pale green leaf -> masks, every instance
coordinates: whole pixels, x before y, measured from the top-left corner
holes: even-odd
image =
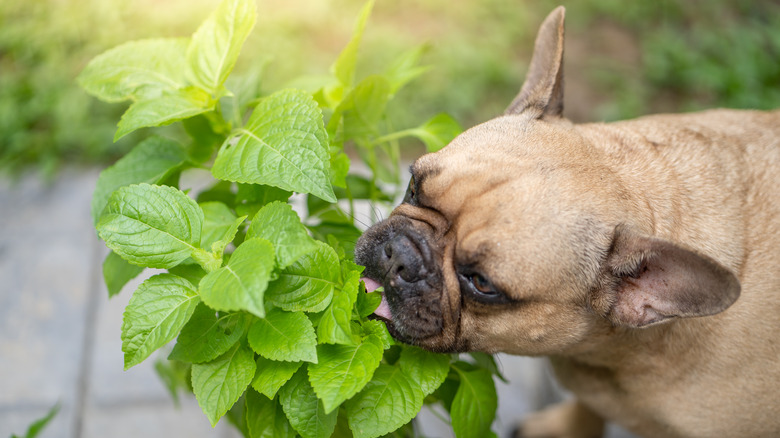
[[[254,438],[295,438],[297,435],[287,419],[281,407],[277,401],[251,390],[247,390],[246,395],[246,404],[245,423],[249,432],[249,437]]]
[[[94,223],[98,222],[100,215],[105,207],[111,193],[123,186],[142,183],[155,184],[163,184],[173,175],[182,169],[187,160],[187,156],[185,148],[177,142],[158,136],[153,136],[146,139],[137,145],[126,155],[120,159],[113,165],[102,171],[97,181],[91,204],[91,211]]]
[[[140,285],[133,295],[126,308],[123,315],[122,332],[122,350],[124,354],[124,365],[127,369],[143,361],[153,352],[175,338],[191,316],[200,300],[194,286],[186,280],[171,274],[161,274],[150,278]]]
[[[337,285],[339,280],[339,264],[338,257],[331,247],[324,243],[317,241],[317,249],[313,252],[307,254],[281,272],[278,279],[270,283],[267,292],[267,300],[274,305],[289,311],[297,311],[318,312],[324,310],[331,301],[334,289]]]
[[[113,252],[109,252],[103,263],[103,273],[104,281],[107,287],[109,298],[117,295],[128,282],[139,275],[145,269],[129,263]]]
[[[354,80],[358,52],[365,27],[373,7],[374,1],[370,0],[363,7],[357,20],[351,39],[347,45],[342,51],[336,61],[331,68],[331,71],[344,87],[351,87]]]
[[[171,268],[189,258],[200,242],[203,219],[203,213],[196,203],[181,191],[171,187],[141,184],[122,187],[112,194],[96,227],[99,235],[113,251],[129,262],[141,266],[156,268]]]
[[[309,236],[308,232],[302,223],[298,215],[289,204],[277,201],[266,205],[256,213],[247,232],[247,238],[259,237],[270,241],[274,247],[278,268],[284,269],[299,259],[304,255],[317,249],[317,245],[313,238]]]
[[[338,410],[326,413],[321,402],[317,397],[312,388],[307,377],[306,367],[302,367],[279,392],[279,400],[288,419],[295,430],[304,438],[329,438],[334,431],[338,415]]]
[[[216,311],[201,303],[197,307],[187,324],[183,327],[175,345],[168,358],[172,360],[194,363],[201,363],[210,361],[223,354],[236,344],[249,328],[250,318],[248,314],[240,313],[233,313],[218,315]]]
[[[288,312],[277,309],[272,309],[262,318],[255,320],[249,330],[248,339],[251,346],[257,353],[269,359],[295,362],[300,361],[317,362],[316,337],[311,321],[301,312]]]
[[[420,389],[406,374],[400,367],[381,364],[370,381],[360,393],[345,403],[350,427],[355,438],[374,438],[392,432],[410,421],[415,417],[422,407],[424,395]]]
[[[192,387],[199,405],[214,427],[219,420],[237,401],[249,385],[255,373],[255,364],[254,355],[251,350],[237,343],[233,348],[213,361],[202,364],[193,364],[192,369]]]
[[[186,83],[181,66],[185,63],[189,38],[178,38],[174,39],[151,39],[128,42],[105,52],[91,60],[77,78],[79,84],[89,93],[104,101],[115,102],[131,99],[137,100],[159,97],[163,91],[169,91],[184,87]]]
[[[461,381],[452,403],[451,410],[452,426],[457,438],[481,438],[489,435],[491,425],[495,417],[497,406],[497,398],[495,386],[491,373],[487,370],[481,369],[473,371],[461,371],[456,368]]]
[[[360,278],[360,272],[352,271],[341,289],[336,292],[330,305],[323,314],[318,326],[317,331],[320,343],[351,345],[357,343],[353,337],[350,322],[352,318],[352,309],[355,303],[357,296]]]
[[[216,101],[203,91],[194,87],[189,87],[173,90],[164,90],[159,97],[146,98],[134,102],[122,116],[114,137],[115,142],[124,136],[140,128],[147,127],[162,126],[212,110]]]
[[[379,123],[385,114],[386,107],[391,95],[390,85],[385,77],[377,75],[372,75],[363,80],[348,94],[337,108],[329,124],[332,133],[334,120],[341,116],[343,120],[343,132],[344,140],[353,140],[364,146],[370,144],[370,140],[379,135]]]
[[[434,117],[418,128],[411,131],[411,134],[420,139],[426,146],[428,152],[435,152],[441,149],[448,144],[458,135],[462,132],[462,128],[459,123],[446,113],[441,113]]]
[[[264,184],[295,192],[310,193],[330,202],[336,201],[330,182],[328,141],[320,110],[310,95],[298,90],[282,90],[262,100],[254,110],[246,126],[238,131],[239,135],[225,142],[219,152],[212,169],[212,174],[219,179],[244,183]]]
[[[254,26],[257,14],[255,0],[223,0],[217,8],[192,36],[192,40],[187,50],[187,61],[186,76],[191,83],[205,90],[216,98],[221,94],[220,90],[235,64],[244,42]]]
[[[406,84],[430,69],[430,67],[418,65],[420,57],[427,51],[428,45],[420,45],[405,52],[393,62],[384,75],[388,80],[391,86],[390,91],[393,96]]]
[[[375,336],[370,336],[358,345],[319,345],[317,349],[319,362],[309,366],[309,379],[316,394],[322,401],[326,412],[331,412],[343,402],[361,390],[370,379],[382,358],[383,350],[382,340]]]
[[[212,252],[217,255],[222,255],[226,247],[234,238],[239,228],[243,223],[247,216],[237,218],[225,204],[213,201],[199,204],[204,212],[204,222],[200,248],[211,248]]]
[[[235,250],[226,266],[208,273],[200,282],[199,291],[204,303],[217,310],[228,311],[245,310],[260,317],[265,316],[264,303],[264,296],[274,265],[273,247],[270,243],[262,239],[250,239],[245,241]]]
[[[301,366],[304,362],[297,362],[275,361],[258,356],[256,364],[256,374],[251,384],[254,389],[260,393],[272,399],[281,387],[290,379]]]
[[[399,362],[401,368],[410,379],[412,383],[422,391],[426,396],[434,392],[444,381],[449,373],[451,357],[450,355],[431,352],[414,346],[404,345]]]

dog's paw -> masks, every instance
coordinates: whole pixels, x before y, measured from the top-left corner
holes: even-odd
[[[557,404],[530,415],[515,430],[513,438],[599,438],[603,436],[604,428],[604,420],[589,409],[575,400],[571,400]]]

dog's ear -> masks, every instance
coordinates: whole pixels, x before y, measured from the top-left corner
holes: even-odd
[[[565,8],[560,6],[549,14],[541,26],[536,39],[531,63],[524,83],[519,94],[515,98],[506,110],[505,114],[519,114],[531,110],[535,112],[535,118],[541,118],[547,116],[561,116],[563,109],[563,65]]]
[[[599,293],[604,294],[607,302],[602,311],[613,324],[620,326],[641,327],[677,317],[691,317],[712,315],[723,311],[736,301],[740,294],[740,283],[733,273],[712,259],[665,240],[640,234],[623,225],[616,227],[612,246],[605,265],[606,285]]]

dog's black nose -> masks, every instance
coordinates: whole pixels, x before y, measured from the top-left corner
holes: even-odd
[[[407,283],[414,283],[423,279],[426,274],[424,259],[418,246],[407,235],[401,234],[393,237],[385,243],[384,250],[382,255],[383,261],[387,274],[386,274],[391,283],[401,280]]]

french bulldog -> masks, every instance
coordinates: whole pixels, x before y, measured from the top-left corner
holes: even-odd
[[[398,340],[440,352],[479,351],[550,357],[557,378],[576,398],[533,415],[520,426],[523,437],[601,437],[607,419],[643,437],[780,437],[780,119],[780,111],[715,110],[679,115],[657,115],[610,123],[574,124],[563,117],[564,8],[558,7],[542,23],[524,86],[503,115],[465,131],[440,151],[422,156],[411,167],[412,177],[404,200],[387,219],[370,227],[356,243],[356,261],[364,267],[368,291],[383,286],[383,301],[375,313]]]

